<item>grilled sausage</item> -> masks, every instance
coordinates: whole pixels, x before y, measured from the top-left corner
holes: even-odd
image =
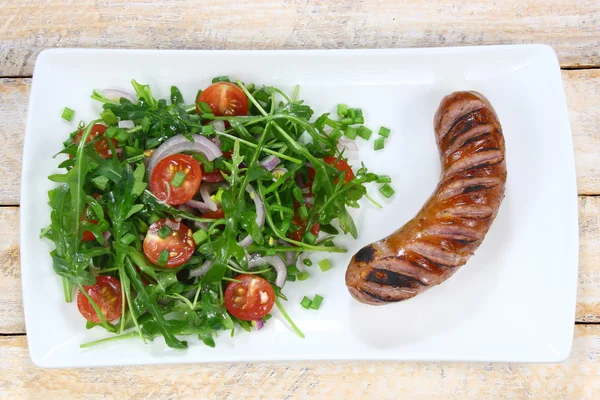
[[[501,127],[494,109],[484,96],[476,92],[455,92],[443,98],[434,118],[434,127],[442,164],[442,172],[438,186],[416,217],[386,238],[366,246],[353,256],[346,273],[346,284],[352,296],[360,302],[377,305],[409,299],[448,279],[460,266],[464,265],[481,243],[495,218],[504,195],[506,178],[505,145]]]

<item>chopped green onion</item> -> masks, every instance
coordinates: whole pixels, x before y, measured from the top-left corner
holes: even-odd
[[[389,130],[391,129],[382,126],[379,131],[379,135],[387,138],[388,137],[389,137],[391,131]]]
[[[360,126],[358,130],[358,136],[366,140],[369,140],[371,136],[372,132],[372,130],[364,126]]]
[[[201,117],[204,119],[210,120],[214,120],[215,119],[215,115],[212,113],[202,113]]]
[[[324,272],[332,268],[330,261],[328,259],[324,259],[319,262],[319,266],[322,272]]]
[[[310,232],[305,232],[304,237],[305,241],[309,244],[314,244],[316,241],[316,236]]]
[[[171,228],[165,225],[163,227],[159,229],[158,234],[163,240],[173,232]]]
[[[377,138],[374,142],[374,150],[380,150],[384,148],[385,144],[385,138],[383,137],[379,137],[381,138]]]
[[[164,249],[161,252],[157,261],[157,265],[162,267],[166,266],[167,263],[169,258],[169,254],[168,250]]]
[[[337,142],[342,135],[342,133],[339,128],[336,127],[329,135],[331,138],[332,139]]]
[[[70,122],[73,118],[75,113],[75,111],[67,107],[65,107],[62,113],[61,117],[65,120]]]
[[[118,122],[118,118],[115,115],[110,109],[105,109],[107,110],[103,110],[100,114],[100,116],[104,122],[108,125],[111,125]]]
[[[303,261],[304,265],[308,266],[312,266],[313,264],[313,263],[309,258],[305,258]]]
[[[354,109],[355,114],[355,118],[358,117],[363,117],[363,112],[361,108],[358,108]]]
[[[231,82],[229,76],[219,76],[214,78],[213,77],[212,82],[213,84],[217,82]]]
[[[303,281],[307,279],[309,277],[309,273],[307,272],[299,272],[296,276],[299,281]]]
[[[207,231],[203,229],[201,229],[193,233],[192,237],[194,241],[196,244],[197,245],[205,241],[208,237],[209,236]]]
[[[184,181],[186,177],[186,174],[180,171],[176,171],[175,175],[171,181],[171,185],[176,188],[179,188]]]
[[[317,294],[315,294],[315,295],[312,301],[311,300],[310,308],[316,310],[318,310],[323,300],[323,297]]]
[[[392,180],[391,177],[390,177],[386,175],[379,175],[376,180],[377,183],[391,183]]]
[[[354,119],[349,117],[345,117],[347,118],[343,118],[340,122],[345,125],[350,125],[354,123]]]
[[[395,190],[390,186],[386,183],[380,189],[381,194],[385,197],[388,198],[390,198],[395,192]]]
[[[296,266],[297,265],[292,264],[288,266],[287,267],[288,274],[295,275],[299,273],[300,272]]]
[[[347,137],[353,140],[355,139],[358,133],[358,128],[352,127],[347,127],[344,133]]]
[[[354,118],[353,123],[356,124],[363,124],[365,122],[364,117],[360,116],[358,116]]]
[[[342,118],[347,116],[348,109],[346,104],[338,104],[337,107],[337,114]]]
[[[348,110],[348,117],[352,119],[354,119],[356,117],[356,113],[355,109],[351,108],[349,109]]]
[[[207,135],[214,133],[214,126],[211,124],[207,125],[202,126],[202,134]]]
[[[306,220],[308,217],[308,210],[306,206],[303,205],[297,209],[298,214],[302,220]]]
[[[311,300],[307,297],[305,295],[301,302],[300,305],[306,309],[309,309],[311,305]]]

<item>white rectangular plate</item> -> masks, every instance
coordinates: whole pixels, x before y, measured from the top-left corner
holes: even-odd
[[[56,49],[42,52],[37,60],[31,93],[24,150],[21,203],[21,261],[27,336],[32,360],[39,366],[52,367],[201,362],[334,359],[558,362],[569,356],[573,336],[578,256],[577,196],[572,142],[560,71],[554,51],[549,46],[516,46],[375,50],[303,51],[161,51]],[[296,83],[301,86],[300,95],[317,113],[333,112],[339,102],[363,108],[368,126],[376,129],[383,124],[393,130],[384,151],[373,152],[373,143],[360,140],[360,158],[373,172],[391,175],[396,193],[391,200],[382,199],[375,185],[368,190],[385,205],[381,210],[366,202],[355,214],[359,232],[358,241],[343,238],[340,243],[348,248],[348,254],[330,256],[334,269],[322,274],[315,266],[306,282],[287,282],[287,311],[307,336],[301,340],[287,326],[277,310],[263,331],[220,335],[214,350],[191,338],[189,349],[182,352],[168,348],[160,338],[146,345],[135,339],[112,343],[83,350],[78,345],[107,336],[99,327],[88,332],[75,304],[64,303],[59,277],[53,271],[50,257],[51,243],[39,239],[40,230],[49,224],[48,190],[54,186],[46,177],[57,170],[58,160],[52,158],[79,120],[91,121],[101,106],[89,98],[93,88],[129,88],[131,79],[150,84],[156,97],[168,97],[170,85],[179,86],[187,102],[192,102],[197,89],[207,87],[212,76],[227,75],[260,85],[272,85],[291,91]],[[476,90],[488,97],[498,113],[506,139],[508,177],[506,196],[494,225],[474,257],[448,281],[408,301],[376,308],[355,302],[346,291],[344,276],[349,259],[361,247],[394,231],[415,215],[437,184],[440,166],[432,125],[433,116],[442,97],[456,90]],[[303,296],[319,293],[325,297],[321,310],[304,310],[299,304]],[[76,111],[76,118],[70,124],[59,117],[65,105]]]

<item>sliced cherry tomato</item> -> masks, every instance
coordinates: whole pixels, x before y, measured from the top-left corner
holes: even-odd
[[[83,242],[95,240],[95,237],[91,231],[87,230],[85,230],[82,235],[82,239],[81,239]],[[84,221],[86,220],[90,223],[95,224],[99,223],[98,222],[97,220],[87,220],[87,217],[86,218],[85,213],[81,220]]]
[[[91,231],[85,230],[82,235],[82,242],[95,240],[95,236],[94,235]],[[96,220],[92,219],[88,219],[88,211],[87,205],[81,218],[81,221],[86,221],[92,224],[96,224],[99,222]],[[93,193],[92,196],[93,197],[97,200],[100,198],[100,194],[96,193]]]
[[[206,88],[198,97],[197,101],[207,103],[215,116],[243,116],[247,115],[248,109],[248,99],[242,90],[235,84],[228,82],[217,82]],[[196,112],[201,113],[198,107]]]
[[[218,210],[206,212],[202,214],[202,218],[217,219],[224,218],[225,216],[224,211],[220,208],[216,209]]]
[[[158,265],[159,258],[163,250],[168,251],[168,258],[164,267],[169,268],[174,268],[180,266],[190,259],[195,249],[196,245],[192,237],[192,231],[183,223],[179,222],[179,229],[175,230],[170,234],[164,238],[160,237],[158,232],[166,224],[166,219],[162,219],[153,223],[149,228],[143,243],[144,254],[153,264]],[[177,222],[173,221],[174,225]]]
[[[207,172],[203,171],[202,176],[202,181],[205,182],[210,183],[214,183],[224,181],[224,177],[219,169],[215,169],[211,172]]]
[[[160,200],[172,205],[177,205],[182,204],[190,200],[197,192],[200,186],[202,177],[202,171],[198,162],[188,155],[182,154],[176,154],[167,157],[160,161],[155,167],[150,178],[150,187],[155,196]],[[178,173],[185,176],[182,182],[177,182],[178,185],[174,185]]]
[[[239,319],[248,321],[260,319],[267,315],[273,307],[275,296],[272,286],[264,279],[255,275],[243,274],[234,278],[241,282],[233,282],[228,285],[224,295],[225,304],[226,308],[230,314]]]
[[[322,158],[326,163],[335,167],[339,171],[345,171],[344,179],[344,183],[350,182],[355,176],[351,168],[345,160],[339,159],[336,164],[337,157],[329,156]],[[314,181],[315,171],[312,167],[308,167],[308,176],[311,182]],[[334,184],[337,184],[338,180],[334,180]]]
[[[100,309],[108,322],[113,321],[119,318],[122,314],[122,295],[120,282],[117,278],[110,276],[97,276],[95,285],[87,286],[83,286],[84,289]],[[89,301],[80,290],[77,295],[77,305],[80,312],[86,320],[100,324],[101,320]]]
[[[113,157],[107,138],[102,138],[93,143],[96,150],[101,157],[105,159]],[[86,143],[88,143],[95,139],[98,136],[103,136],[107,128],[106,126],[99,124],[95,124],[92,128],[87,138]],[[84,130],[82,129],[73,139],[74,143],[78,144],[81,139]],[[116,150],[118,142],[114,139],[110,139]]]
[[[296,241],[302,241],[304,234],[306,230],[307,221],[302,219],[299,214],[297,210],[300,207],[295,205],[295,213],[291,223],[301,228],[288,234],[289,238]],[[310,231],[314,236],[318,236],[320,232],[320,223],[314,223],[311,227]],[[312,206],[307,205],[309,209]]]

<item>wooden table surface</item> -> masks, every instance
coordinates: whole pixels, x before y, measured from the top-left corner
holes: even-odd
[[[283,399],[418,398],[435,399],[494,398],[527,399],[531,398],[594,399],[600,392],[600,133],[600,0],[543,1],[523,0],[476,2],[465,0],[444,1],[392,0],[334,1],[291,0],[201,1],[154,0],[69,2],[54,0],[0,1],[0,231],[0,398],[152,398]],[[571,357],[563,364],[543,365],[496,363],[328,362],[187,365],[54,370],[35,368],[28,357],[22,306],[19,260],[19,175],[29,89],[36,56],[41,49],[55,47],[153,48],[172,49],[255,49],[382,48],[494,44],[545,43],[553,46],[559,56],[567,99],[575,149],[580,210],[580,264],[574,345]]]

